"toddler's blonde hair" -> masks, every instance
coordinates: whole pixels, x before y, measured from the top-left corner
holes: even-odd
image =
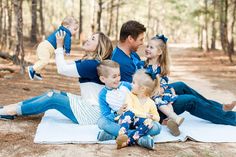
[[[157,78],[153,80],[151,76],[149,74],[148,75],[144,69],[140,69],[142,70],[139,70],[135,73],[133,77],[134,77],[138,78],[138,82],[136,82],[140,85],[138,86],[145,87],[145,91],[144,91],[147,96],[151,97],[155,95],[158,95],[160,90],[160,79],[159,77],[155,77]]]

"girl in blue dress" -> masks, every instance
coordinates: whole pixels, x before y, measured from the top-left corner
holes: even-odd
[[[167,126],[172,134],[172,135],[177,136],[180,134],[179,127],[182,123],[184,120],[184,118],[176,114],[173,109],[173,103],[177,100],[178,96],[175,92],[174,88],[173,88],[168,84],[169,80],[168,76],[170,72],[169,61],[169,57],[167,49],[167,44],[166,46],[167,38],[163,35],[157,35],[154,37],[149,41],[147,46],[145,50],[146,61],[142,61],[138,64],[138,68],[145,68],[147,73],[151,74],[154,77],[160,77],[160,85],[161,87],[159,92],[158,95],[153,96],[152,98],[155,102],[158,109],[168,117]]]

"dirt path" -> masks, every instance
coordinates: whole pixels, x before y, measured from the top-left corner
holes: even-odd
[[[233,157],[236,153],[236,143],[202,143],[189,141],[182,143],[170,143],[158,144],[155,151],[151,151],[138,147],[131,147],[120,150],[116,150],[115,145],[88,144],[44,145],[34,144],[33,141],[36,129],[42,115],[37,115],[24,118],[19,118],[13,121],[0,121],[0,157],[5,156],[12,157],[14,156],[21,157],[44,156],[50,157],[61,156],[126,156],[158,156],[162,157],[174,156],[183,157],[181,156],[218,157],[224,156]],[[204,56],[201,52],[190,49],[175,48],[170,51],[171,52],[173,64],[171,77],[173,81],[180,80],[186,82],[209,98],[213,98],[216,100],[223,102],[228,102],[232,100],[236,97],[236,66],[228,65],[227,58],[218,53],[213,56]],[[77,79],[73,79],[58,75],[55,69],[55,65],[52,63],[46,69],[43,74],[45,76],[43,81],[39,82],[29,81],[27,74],[23,77],[15,73],[0,72],[0,104],[7,104],[17,102],[30,97],[35,96],[52,88],[79,94],[79,89],[77,83]],[[7,65],[18,70],[8,62],[0,59],[0,66]],[[26,57],[31,60],[35,60],[35,56],[31,56],[27,55]],[[71,58],[77,58],[82,55],[75,55]]]

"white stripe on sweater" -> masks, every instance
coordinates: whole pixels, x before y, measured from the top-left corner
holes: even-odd
[[[67,93],[68,98],[69,96],[70,106],[71,108],[73,113],[80,125],[84,125],[97,124],[97,121],[100,116],[100,110],[98,105],[96,104],[91,104],[86,101],[80,96],[69,93]]]

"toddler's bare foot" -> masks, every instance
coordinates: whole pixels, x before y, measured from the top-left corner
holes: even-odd
[[[128,144],[128,136],[124,134],[123,135],[119,135],[116,139],[117,149],[120,149],[127,146]]]

